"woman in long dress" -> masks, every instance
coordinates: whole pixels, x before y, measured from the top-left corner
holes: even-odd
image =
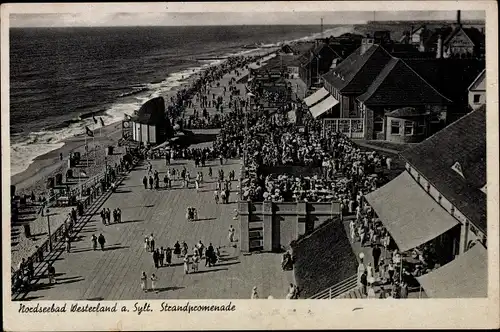
[[[146,236],[144,242],[144,247],[147,252],[149,252],[149,238],[150,237]]]
[[[157,292],[156,289],[156,283],[158,279],[155,274],[152,274],[150,278],[151,280],[151,285],[152,291]]]
[[[187,274],[189,273],[189,257],[187,254],[184,258],[184,273]]]
[[[171,248],[167,247],[165,254],[165,257],[167,266],[170,266],[172,261],[172,252]]]
[[[186,243],[184,242],[183,242],[181,254],[182,257],[187,256],[188,251],[188,247]]]
[[[179,242],[177,241],[174,246],[174,251],[173,253],[178,257],[176,258],[180,258],[181,250],[181,248]]]
[[[145,272],[143,271],[141,275],[141,289],[145,292],[147,292],[147,276]]]
[[[193,259],[192,268],[193,272],[198,272],[199,263],[200,259],[199,254],[197,250],[194,250]]]

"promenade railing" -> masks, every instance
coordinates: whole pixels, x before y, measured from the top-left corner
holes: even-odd
[[[357,274],[356,274],[326,289],[310,297],[310,299],[333,299],[354,289],[357,287]]]
[[[20,282],[28,272],[27,267],[29,263],[42,263],[51,251],[50,244],[57,245],[67,236],[71,236],[75,223],[71,219],[69,215],[60,226],[38,247],[36,251],[25,260],[25,265],[20,269],[14,270],[16,269],[11,268],[12,274],[11,278],[12,284],[12,293],[14,294],[24,286],[24,281]],[[104,194],[109,192],[111,189],[111,185],[105,184],[104,189],[100,181],[106,177],[112,182],[119,180],[118,175],[128,170],[123,167],[119,165],[111,167],[115,175],[112,179],[110,174],[107,175],[103,172],[86,181],[86,188],[90,188],[89,195],[86,195],[81,201],[84,210],[88,207]],[[129,170],[136,166],[140,159],[134,158],[133,162]]]

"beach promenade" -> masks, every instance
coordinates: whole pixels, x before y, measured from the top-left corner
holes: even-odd
[[[171,298],[175,299],[220,298],[246,299],[250,297],[252,287],[257,286],[261,297],[285,298],[288,283],[293,281],[291,273],[282,271],[280,263],[281,254],[257,254],[243,256],[236,241],[236,249],[228,243],[228,229],[231,224],[236,230],[236,239],[239,240],[239,224],[233,219],[237,196],[237,181],[233,181],[230,205],[215,204],[213,197],[215,183],[207,177],[208,166],[212,165],[214,175],[222,167],[226,175],[231,169],[238,170],[239,160],[230,160],[222,166],[212,161],[203,170],[206,179],[198,193],[193,184],[189,189],[181,188],[181,181],[175,181],[172,189],[153,190],[144,188],[142,178],[147,171],[144,165],[135,168],[105,203],[103,207],[111,209],[121,207],[123,223],[103,225],[98,214],[94,215],[77,237],[70,253],[63,252],[54,263],[58,284],[48,286],[48,280],[44,277],[34,286],[34,290],[26,296],[31,299],[44,300],[102,300],[152,299]],[[221,246],[222,261],[212,268],[204,267],[204,260],[200,264],[199,273],[184,275],[182,260],[173,256],[173,266],[155,269],[151,253],[145,252],[144,237],[152,233],[155,237],[156,247],[173,247],[176,241],[188,243],[191,253],[194,245],[200,240],[207,246],[211,243],[216,247]],[[159,279],[157,283],[158,293],[144,293],[140,287],[140,275],[143,270],[149,276],[154,272]],[[91,235],[103,233],[106,239],[106,251],[92,251]],[[184,165],[193,175],[198,171],[191,161],[175,160],[171,166],[181,170]],[[186,220],[185,214],[187,206],[194,206],[198,209],[199,221],[190,222]],[[153,168],[159,170],[161,179],[167,167],[163,160],[152,160]]]

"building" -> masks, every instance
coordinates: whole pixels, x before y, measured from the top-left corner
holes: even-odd
[[[433,297],[478,297],[487,296],[487,273],[486,250],[487,245],[486,190],[486,107],[482,106],[419,144],[401,153],[401,157],[406,161],[406,170],[392,181],[365,197],[389,232],[400,251],[405,252],[423,245],[432,245],[435,249],[438,264],[433,271],[417,278],[427,294]]]
[[[468,92],[469,90],[468,98],[469,106],[474,110],[486,104],[486,73],[484,68],[483,70],[477,77],[469,87]]]
[[[356,98],[356,107],[355,116],[364,118],[364,138],[402,143],[414,143],[419,142],[441,128],[442,124],[446,122],[447,108],[451,101],[444,96],[409,67],[402,59],[392,58],[368,87],[364,93]]]
[[[451,26],[438,27],[434,29],[429,29],[424,25],[419,27],[409,34],[403,36],[401,40],[405,43],[413,44],[418,46],[420,52],[435,52],[437,58],[483,58],[485,53],[485,39],[484,28],[479,29],[472,26],[466,27],[462,24],[460,16],[460,11],[457,11],[457,22]]]
[[[321,76],[329,71],[334,59],[342,59],[342,57],[336,52],[332,46],[325,42],[318,42],[311,50],[300,57],[300,61],[299,76],[309,89],[312,85],[319,85]]]
[[[165,102],[163,97],[157,97],[149,100],[141,106],[141,108],[131,117],[130,122],[132,130],[132,139],[141,143],[151,145],[161,144],[169,138],[173,137],[174,133],[172,125],[165,111]]]
[[[485,68],[485,61],[481,59],[465,59],[450,58],[446,59],[405,59],[405,62],[419,75],[446,97],[453,102],[448,105],[446,122],[445,125],[449,124],[465,115],[471,110],[469,106],[469,88],[478,76]]]

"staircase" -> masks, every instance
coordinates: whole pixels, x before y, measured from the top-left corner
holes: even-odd
[[[320,299],[349,298],[363,298],[362,294],[361,289],[357,284],[357,274],[352,276],[324,290],[310,297],[310,299]]]

